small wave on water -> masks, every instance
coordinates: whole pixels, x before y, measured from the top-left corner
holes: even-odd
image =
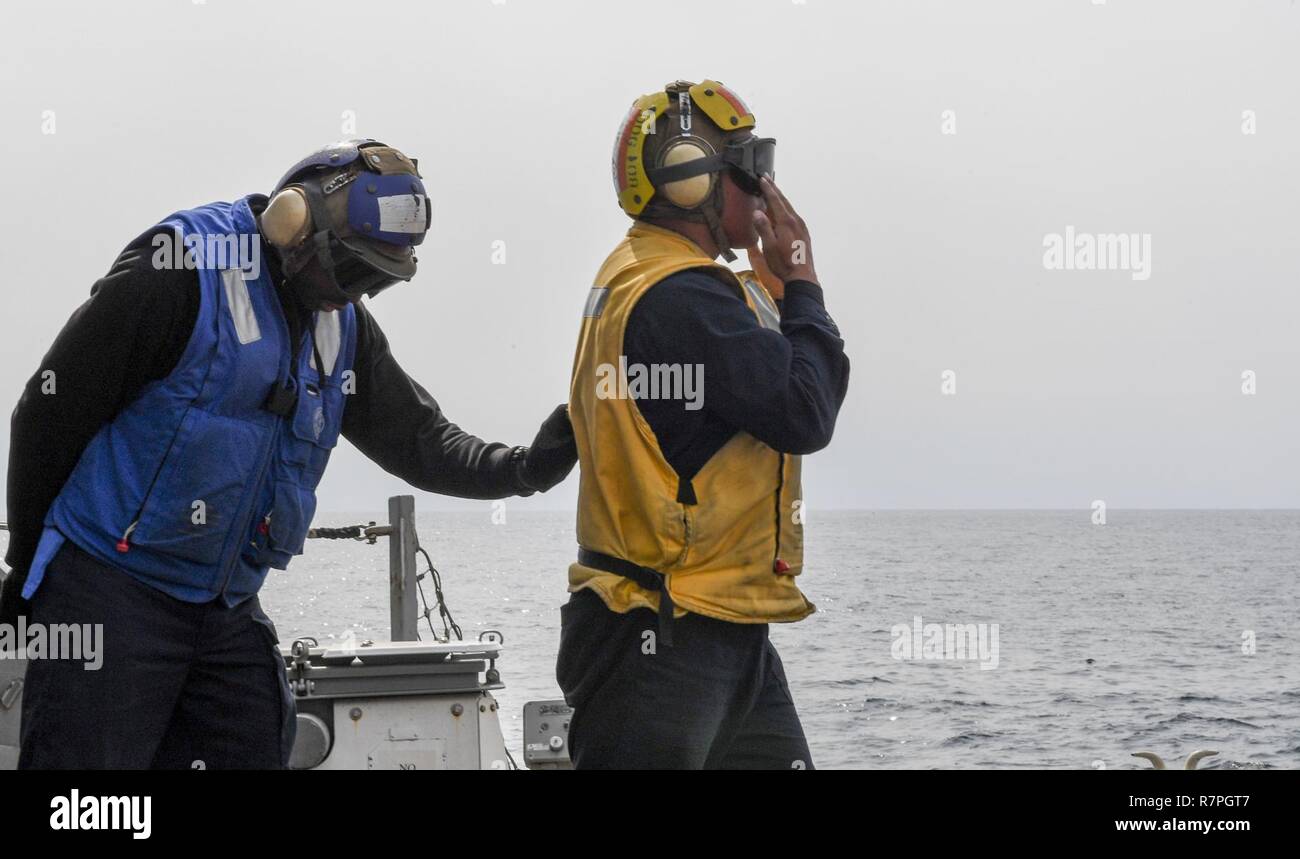
[[[972,731],[948,737],[942,741],[942,746],[966,746],[978,744],[990,740],[1000,739],[1002,735],[998,733],[985,732],[979,731]]]
[[[1258,762],[1225,761],[1200,768],[1207,769],[1218,769],[1235,770],[1239,769],[1260,770],[1274,769],[1277,768],[1268,763]]]
[[[1258,730],[1262,727],[1239,719],[1227,717],[1209,716],[1187,713],[1180,713],[1156,723],[1156,727],[1185,724],[1199,724],[1249,728],[1253,730]]]
[[[1239,702],[1232,701],[1218,696],[1209,695],[1185,694],[1178,697],[1176,700],[1185,703],[1206,703],[1235,705]]]

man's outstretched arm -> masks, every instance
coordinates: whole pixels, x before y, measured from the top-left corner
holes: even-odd
[[[467,432],[448,420],[435,399],[403,370],[392,355],[386,336],[361,304],[357,305],[356,391],[349,395],[343,418],[343,434],[369,458],[390,473],[423,490],[461,497],[487,499],[545,491],[565,478],[577,459],[566,412],[559,408],[546,420],[532,447],[525,451],[500,443],[489,443]]]

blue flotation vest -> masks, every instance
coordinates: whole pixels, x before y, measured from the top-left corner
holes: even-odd
[[[201,306],[192,335],[175,369],[164,379],[151,383],[92,439],[46,516],[46,530],[23,592],[34,592],[50,559],[65,537],[95,557],[176,598],[201,603],[220,595],[231,606],[258,592],[270,566],[282,570],[301,550],[316,507],[315,491],[340,433],[346,389],[350,390],[356,337],[355,307],[314,314],[312,327],[293,345],[274,284],[264,266],[249,267],[246,253],[235,259],[198,259]],[[241,247],[263,249],[248,197],[233,203],[220,202],[173,214],[161,223],[188,242],[204,241],[209,250],[223,238]]]

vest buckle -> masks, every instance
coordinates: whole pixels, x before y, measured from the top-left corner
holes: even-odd
[[[296,386],[283,386],[277,382],[272,387],[263,405],[264,409],[282,418],[292,415],[296,409],[298,394]]]

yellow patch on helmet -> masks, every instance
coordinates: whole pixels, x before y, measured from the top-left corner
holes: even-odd
[[[634,217],[640,214],[656,191],[646,175],[645,150],[646,135],[655,133],[655,121],[668,110],[668,95],[664,91],[643,96],[636,100],[619,128],[612,159],[613,175],[621,208],[628,214]]]
[[[689,92],[693,103],[700,109],[723,131],[728,131],[754,127],[756,123],[754,115],[740,97],[719,82],[707,80],[690,87]]]

